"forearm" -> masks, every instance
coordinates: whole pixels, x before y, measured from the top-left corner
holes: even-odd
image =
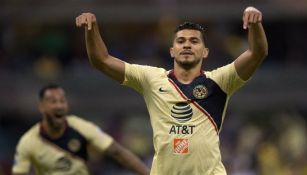
[[[97,68],[102,64],[109,58],[109,54],[106,46],[101,37],[98,26],[97,22],[95,23],[93,23],[93,27],[91,30],[85,29],[85,36],[87,53],[89,58],[90,63],[95,67]]]
[[[108,154],[114,158],[116,160],[122,165],[131,170],[139,174],[140,175],[149,175],[149,170],[147,166],[135,155],[131,152],[123,147],[117,143],[113,143],[111,147],[112,147],[108,152]]]
[[[248,36],[249,50],[255,59],[257,59],[253,61],[261,62],[267,55],[268,53],[268,45],[266,36],[262,25],[259,21],[258,23],[252,24],[250,24],[248,34]]]
[[[243,17],[243,27],[244,29],[248,29],[248,38],[249,48],[238,57],[234,62],[236,70],[239,76],[244,80],[248,80],[256,70],[262,62],[267,55],[268,53],[268,45],[265,33],[262,24],[261,25],[262,19],[262,13],[257,9],[253,7],[248,7],[244,10]]]
[[[121,152],[121,156],[119,156],[117,160],[120,162],[129,169],[141,175],[147,175],[149,174],[149,170],[147,166],[137,157],[129,151],[128,150],[124,150]]]

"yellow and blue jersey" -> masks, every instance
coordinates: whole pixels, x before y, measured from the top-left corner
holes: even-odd
[[[94,146],[98,150],[102,152],[108,148],[112,144],[113,140],[109,135],[105,133],[98,127],[92,123],[84,120],[76,116],[67,116],[67,126],[61,138],[53,139],[48,136],[39,122],[35,125],[21,137],[16,149],[15,160],[12,170],[13,173],[28,173],[32,165],[36,175],[55,175],[62,174],[85,175],[89,174],[86,162],[88,158],[87,147],[90,145]]]
[[[194,174],[225,175],[226,172],[221,160],[221,156],[219,146],[219,133],[222,127],[226,109],[229,98],[236,90],[244,84],[244,81],[238,76],[233,63],[227,65],[212,71],[200,72],[200,75],[193,80],[190,84],[183,84],[178,81],[173,72],[160,68],[125,63],[125,79],[123,84],[132,88],[143,95],[150,115],[151,124],[153,129],[153,138],[155,153],[152,164],[151,175],[179,175]]]

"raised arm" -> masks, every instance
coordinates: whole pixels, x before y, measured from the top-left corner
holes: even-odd
[[[125,65],[123,61],[110,55],[109,56],[108,50],[100,34],[99,29],[95,15],[91,13],[83,13],[77,17],[76,20],[76,25],[79,27],[85,26],[85,36],[87,52],[89,59],[90,63],[97,69],[104,73],[113,79],[121,83],[124,79],[125,67]]]
[[[150,172],[148,168],[138,157],[128,150],[121,146],[121,145],[114,141],[110,147],[106,150],[106,153],[125,167],[135,172],[140,175],[149,175],[149,171]]]
[[[250,78],[257,68],[262,62],[267,55],[268,53],[268,45],[265,33],[263,27],[261,23],[262,19],[262,14],[260,11],[253,7],[248,7],[244,10],[243,17],[243,28],[248,30],[248,38],[249,48],[236,59],[234,63],[239,76],[244,80],[246,80]]]

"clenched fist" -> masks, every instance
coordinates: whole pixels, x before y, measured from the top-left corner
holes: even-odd
[[[77,17],[76,18],[76,26],[79,27],[85,26],[88,30],[91,30],[92,28],[92,26],[95,22],[96,24],[96,16],[94,14],[90,13],[83,13]]]
[[[260,11],[257,9],[253,7],[248,7],[244,10],[243,17],[243,28],[246,29],[248,28],[249,24],[254,24],[258,23],[262,21],[262,15],[261,11]]]

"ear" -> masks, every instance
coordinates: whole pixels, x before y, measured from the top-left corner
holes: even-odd
[[[209,49],[208,48],[204,48],[203,55],[204,55],[204,59],[206,59],[208,57],[209,53]]]
[[[173,59],[174,58],[173,47],[171,47],[169,51],[170,51],[170,55]]]

